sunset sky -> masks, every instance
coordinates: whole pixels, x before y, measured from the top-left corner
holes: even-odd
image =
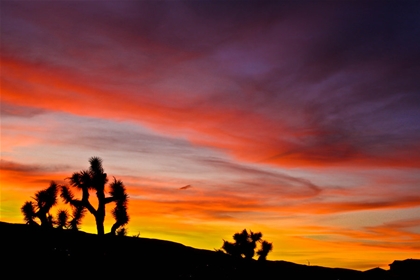
[[[48,187],[51,180],[69,185],[68,178],[72,173],[89,168],[89,157],[102,157],[105,173],[123,181],[129,195],[129,235],[170,240],[194,247],[212,250],[222,247],[222,239],[231,240],[234,233],[245,229],[263,232],[263,239],[273,242],[274,249],[268,256],[268,260],[284,260],[304,264],[351,268],[363,270],[379,266],[385,268],[395,259],[420,258],[420,1],[414,1],[179,1],[5,1],[1,0],[1,222],[24,223],[20,208],[38,190]],[[93,217],[87,215],[81,230],[96,232]],[[108,232],[114,220],[107,214],[105,227]]]

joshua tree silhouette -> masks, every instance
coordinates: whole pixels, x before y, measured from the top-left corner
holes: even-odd
[[[57,197],[58,187],[56,183],[52,181],[49,187],[43,190],[36,192],[34,198],[33,196],[34,201],[26,201],[22,207],[21,206],[21,211],[27,224],[32,225],[40,225],[35,221],[35,217],[39,219],[42,227],[53,227],[54,222],[52,217],[49,212],[52,207],[57,204]]]
[[[67,186],[61,186],[61,196],[66,203],[70,203],[75,209],[73,214],[73,218],[80,217],[77,221],[77,219],[70,223],[72,228],[77,228],[77,222],[80,220],[84,213],[84,209],[87,209],[95,218],[98,235],[104,235],[105,205],[115,201],[116,205],[112,213],[116,221],[112,227],[111,233],[115,234],[116,230],[120,227],[128,223],[129,219],[127,212],[127,206],[128,196],[126,193],[125,187],[121,181],[114,178],[114,180],[110,185],[110,196],[106,197],[105,194],[105,186],[108,181],[107,174],[103,172],[102,161],[99,157],[93,157],[89,159],[90,165],[90,169],[74,173],[69,179],[72,186],[82,190],[82,199],[75,199],[73,194]],[[89,191],[91,190],[96,191],[96,194],[98,202],[98,207],[95,209],[89,200]]]
[[[242,257],[246,259],[252,259],[255,253],[254,251],[257,246],[257,242],[262,242],[262,248],[256,253],[260,256],[259,260],[265,260],[267,255],[272,249],[272,244],[262,240],[262,233],[258,232],[255,233],[250,230],[249,234],[245,228],[242,232],[233,234],[233,238],[236,242],[231,242],[223,240],[222,250],[228,254],[235,257]]]

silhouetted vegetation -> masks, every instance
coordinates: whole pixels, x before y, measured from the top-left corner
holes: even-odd
[[[78,205],[76,206],[72,205],[73,211],[72,215],[72,219],[68,224],[68,228],[74,231],[78,231],[81,224],[81,221],[85,215],[86,211],[86,210],[82,205]]]
[[[420,260],[410,260],[394,262],[390,270],[375,269],[364,272],[350,269],[332,268],[317,266],[311,266],[283,261],[268,261],[262,262],[240,258],[234,258],[228,255],[206,250],[195,249],[181,244],[168,241],[144,238],[138,238],[125,236],[121,237],[106,235],[100,238],[96,235],[80,232],[26,226],[21,224],[11,224],[0,222],[0,230],[3,243],[0,253],[2,260],[2,275],[13,275],[19,279],[30,279],[38,275],[43,279],[51,279],[64,274],[66,278],[92,278],[97,279],[120,278],[129,277],[135,275],[139,278],[154,279],[286,279],[361,280],[391,280],[419,279],[420,271]],[[16,264],[20,264],[22,269],[17,269]]]
[[[67,210],[60,210],[57,215],[57,219],[56,224],[57,224],[57,228],[62,229],[67,228],[68,226],[68,220],[69,216]]]
[[[109,192],[110,196],[105,196],[105,186],[108,181],[107,174],[104,172],[101,159],[97,157],[93,157],[89,159],[90,165],[90,169],[74,173],[68,178],[72,186],[82,191],[82,198],[78,200],[67,186],[58,186],[55,182],[51,182],[49,187],[35,193],[34,200],[25,202],[21,209],[26,223],[30,225],[40,225],[36,220],[38,218],[41,226],[52,228],[55,224],[60,229],[69,229],[77,231],[86,212],[89,211],[95,218],[98,235],[104,235],[105,205],[115,201],[115,206],[111,213],[115,220],[110,233],[114,235],[118,233],[125,235],[127,231],[122,227],[129,222],[129,217],[127,211],[128,196],[125,187],[121,181],[114,178],[113,182],[109,186]],[[50,213],[51,208],[57,204],[57,197],[59,189],[61,192],[61,196],[65,203],[71,205],[72,211],[71,216],[66,209],[59,210],[55,220]],[[89,199],[90,191],[95,191],[98,202],[98,206],[95,210]]]
[[[71,277],[80,277],[80,271],[67,268],[90,262],[99,264],[103,267],[127,267],[126,275],[131,275],[138,271],[138,264],[142,263],[142,274],[164,279],[273,279],[283,275],[293,275],[293,279],[359,279],[363,280],[380,279],[418,279],[420,260],[413,259],[393,262],[390,270],[376,268],[364,272],[346,269],[301,265],[283,261],[266,261],[267,256],[273,249],[272,243],[265,241],[261,232],[255,232],[244,230],[233,235],[234,242],[224,241],[222,248],[216,252],[191,248],[169,241],[140,238],[140,233],[129,238],[125,226],[129,220],[127,209],[128,196],[122,182],[114,178],[109,187],[109,196],[105,196],[105,186],[108,180],[100,159],[93,156],[90,160],[90,169],[74,173],[69,179],[72,186],[81,190],[83,196],[78,200],[67,186],[59,186],[53,181],[48,188],[36,192],[32,201],[26,201],[21,208],[26,224],[34,226],[14,225],[0,222],[0,230],[2,237],[10,246],[2,246],[1,259],[6,260],[4,268],[11,270],[14,263],[25,263],[25,270],[13,271],[19,276],[32,277],[34,271],[46,263],[49,265],[48,274],[55,268],[57,273],[64,271]],[[77,231],[87,210],[95,217],[99,237]],[[110,232],[119,237],[104,234],[105,206],[113,201],[116,205],[111,212],[115,220]],[[92,270],[92,277],[119,277],[124,276],[119,268],[108,270]],[[54,219],[50,212],[57,203],[57,197],[60,190],[63,201],[71,206],[72,212],[67,209],[59,209]],[[98,208],[94,208],[89,200],[89,191],[95,191],[98,199]],[[256,253],[258,261],[252,260]],[[48,270],[41,270],[45,274]]]
[[[263,240],[261,243],[261,248],[257,251],[257,255],[259,256],[258,260],[261,261],[265,261],[268,254],[272,249],[273,248],[272,243],[266,242],[268,241]]]
[[[121,227],[117,230],[116,231],[116,235],[119,236],[127,236],[127,229],[123,227]]]
[[[121,181],[114,178],[113,182],[109,185],[110,191],[110,196],[105,196],[105,186],[108,181],[107,175],[104,171],[102,165],[102,160],[96,156],[89,159],[90,165],[90,169],[73,173],[71,177],[69,178],[71,186],[80,189],[82,192],[82,199],[76,199],[73,194],[67,186],[61,186],[61,196],[65,202],[71,204],[75,209],[74,216],[83,215],[83,210],[87,209],[95,218],[98,235],[104,235],[105,205],[115,201],[115,207],[112,211],[112,214],[116,220],[111,229],[111,233],[115,235],[118,228],[123,226],[128,223],[129,219],[127,212],[127,206],[128,196],[126,193],[125,187]],[[89,200],[90,192],[95,190],[98,202],[98,207],[95,209]]]
[[[233,238],[236,242],[230,242],[223,239],[223,243],[222,250],[226,253],[234,257],[241,257],[247,259],[252,259],[255,254],[255,250],[257,246],[257,242],[261,244],[261,248],[257,251],[257,255],[259,255],[259,260],[266,260],[267,255],[272,249],[272,243],[262,240],[262,233],[258,232],[255,233],[250,230],[249,234],[245,228],[242,232],[233,234]]]
[[[58,187],[56,183],[52,181],[49,187],[43,190],[36,192],[33,198],[34,201],[26,201],[21,208],[21,212],[23,213],[25,222],[30,225],[40,225],[34,219],[39,219],[40,224],[43,227],[53,227],[54,221],[52,216],[50,213],[51,208],[57,203],[57,197]]]

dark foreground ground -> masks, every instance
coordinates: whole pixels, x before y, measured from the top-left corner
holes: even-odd
[[[41,278],[45,279],[62,278],[69,279],[78,277],[83,279],[90,277],[107,279],[116,277],[121,278],[148,279],[319,279],[327,280],[366,279],[420,279],[420,260],[410,260],[398,263],[395,270],[372,269],[364,272],[354,270],[301,265],[283,261],[269,261],[263,262],[235,259],[222,253],[213,251],[196,249],[177,243],[167,241],[143,238],[131,237],[105,236],[100,239],[97,235],[80,232],[73,232],[55,229],[47,230],[20,224],[12,224],[0,222],[0,231],[1,241],[0,252],[2,261],[0,278],[2,275],[12,275],[16,279],[27,277]]]

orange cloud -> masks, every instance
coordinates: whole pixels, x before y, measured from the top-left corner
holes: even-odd
[[[395,197],[391,199],[383,200],[361,201],[355,202],[349,201],[333,202],[329,201],[319,202],[301,202],[296,204],[274,207],[273,210],[297,213],[324,214],[333,214],[347,212],[360,211],[373,210],[396,209],[400,209],[416,207],[420,206],[420,197],[412,196],[408,196],[404,197]]]
[[[420,167],[420,156],[412,153],[418,146],[409,144],[386,150],[380,150],[381,154],[367,150],[362,146],[356,146],[343,136],[338,142],[335,138],[338,133],[333,130],[329,131],[319,128],[307,128],[303,118],[294,126],[289,125],[290,119],[274,119],[268,116],[218,101],[219,95],[193,99],[189,100],[186,92],[162,92],[149,86],[143,86],[136,92],[131,88],[122,86],[116,92],[106,88],[106,81],[96,77],[88,81],[85,76],[54,66],[37,63],[31,63],[2,56],[2,101],[14,104],[41,108],[47,110],[68,112],[72,114],[118,120],[129,120],[140,122],[161,132],[179,136],[186,135],[193,143],[215,147],[246,161],[267,163],[284,166],[338,166],[342,165],[359,166],[396,166]]]

